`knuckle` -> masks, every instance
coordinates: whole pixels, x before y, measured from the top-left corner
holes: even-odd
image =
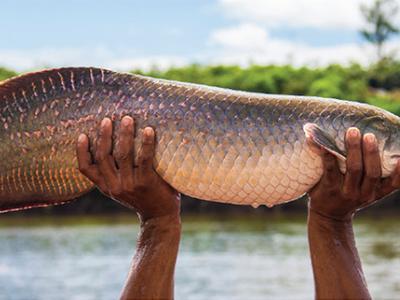
[[[130,157],[130,153],[126,153],[118,152],[115,156],[116,160],[121,161],[128,161]]]
[[[343,195],[346,199],[353,200],[357,200],[359,198],[360,194],[358,190],[350,189],[346,189],[348,188],[344,189],[343,190]]]
[[[375,181],[381,177],[381,170],[379,169],[375,166],[375,167],[366,168],[365,171],[365,175],[366,179],[373,180]]]
[[[120,133],[120,135],[124,137],[124,138],[128,138],[132,137],[133,128],[128,127],[126,126],[122,126]]]
[[[357,140],[352,140],[347,142],[347,146],[348,150],[352,151],[356,151],[360,149],[360,142]]]
[[[95,157],[96,161],[101,162],[105,161],[107,157],[107,156],[106,152],[102,151],[97,151],[95,155]]]
[[[145,180],[141,180],[138,184],[135,185],[134,189],[135,193],[137,193],[142,194],[147,193],[148,189],[149,191],[149,186],[147,182]]]
[[[151,157],[147,156],[143,156],[145,157],[142,157],[141,162],[141,164],[146,165],[150,163],[151,163]]]
[[[148,148],[150,148],[154,143],[154,141],[150,139],[149,141],[149,139],[145,139],[144,141],[143,139],[143,145],[147,147]]]
[[[98,135],[97,142],[99,143],[104,142],[104,141],[107,137],[107,135],[105,131],[104,130],[100,130],[98,133]]]
[[[329,197],[333,197],[338,195],[338,191],[336,189],[332,188],[329,188],[327,185],[326,189],[326,193],[328,196]]]
[[[366,176],[369,180],[373,182],[377,181],[380,177],[380,171],[376,169],[377,170],[367,170],[365,176],[366,174]]]
[[[152,163],[152,157],[151,153],[147,152],[141,152],[139,155],[139,160],[140,164],[145,165],[150,164],[148,163]]]
[[[135,188],[131,181],[128,181],[126,180],[122,182],[122,190],[127,193],[133,193]]]
[[[348,164],[347,169],[348,167],[348,172],[353,173],[357,173],[361,172],[362,168],[362,166],[361,162],[352,162]]]
[[[119,197],[123,194],[123,190],[119,187],[114,187],[110,189],[110,191],[111,195],[115,197]]]
[[[375,149],[376,150],[372,150],[369,152],[369,156],[374,157],[372,158],[376,159],[380,161],[379,152],[379,150]]]

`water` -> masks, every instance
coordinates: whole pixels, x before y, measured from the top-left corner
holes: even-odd
[[[263,219],[251,217],[237,218],[227,218],[223,221],[215,219],[189,219],[184,221],[184,232],[176,272],[176,299],[313,299],[313,286],[304,219],[272,219],[267,216]],[[128,220],[99,219],[81,220],[61,219],[46,221],[29,219],[23,227],[20,222],[0,220],[0,299],[86,299],[118,299],[134,250],[135,241],[138,231],[138,225]],[[393,218],[388,220],[363,219],[356,226],[358,247],[361,255],[370,290],[375,299],[397,299],[400,294],[400,260],[399,221]]]

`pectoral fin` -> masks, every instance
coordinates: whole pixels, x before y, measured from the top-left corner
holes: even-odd
[[[329,152],[338,158],[340,162],[341,161],[343,162],[346,160],[345,153],[341,150],[338,147],[333,137],[326,132],[317,125],[313,123],[306,123],[303,127],[303,129],[307,138],[311,138],[315,143]]]

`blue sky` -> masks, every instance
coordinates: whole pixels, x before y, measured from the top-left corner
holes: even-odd
[[[229,63],[245,65],[250,62],[267,63],[286,63],[318,65],[333,62],[346,62],[352,60],[367,61],[366,49],[358,33],[358,28],[363,26],[358,7],[364,0],[338,0],[334,1],[318,0],[158,0],[137,1],[119,0],[110,1],[100,0],[72,0],[66,1],[44,0],[2,0],[0,26],[3,32],[0,42],[0,65],[22,70],[71,65],[93,65],[117,69],[126,70],[136,67],[147,68],[153,65],[164,67],[172,65],[182,65],[194,62],[210,64]]]

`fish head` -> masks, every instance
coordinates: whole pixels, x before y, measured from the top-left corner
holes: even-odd
[[[388,177],[393,172],[400,157],[400,119],[399,117],[386,113],[364,119],[361,123],[357,124],[363,134],[370,133],[374,134],[377,140],[380,154],[382,171],[382,177]]]
[[[383,147],[379,149],[383,149],[381,152],[382,176],[387,177],[393,172],[397,164],[400,159],[400,123],[398,129],[398,130],[392,132],[390,135],[381,137],[382,139],[381,143],[383,143]],[[379,136],[377,136],[379,142]]]

